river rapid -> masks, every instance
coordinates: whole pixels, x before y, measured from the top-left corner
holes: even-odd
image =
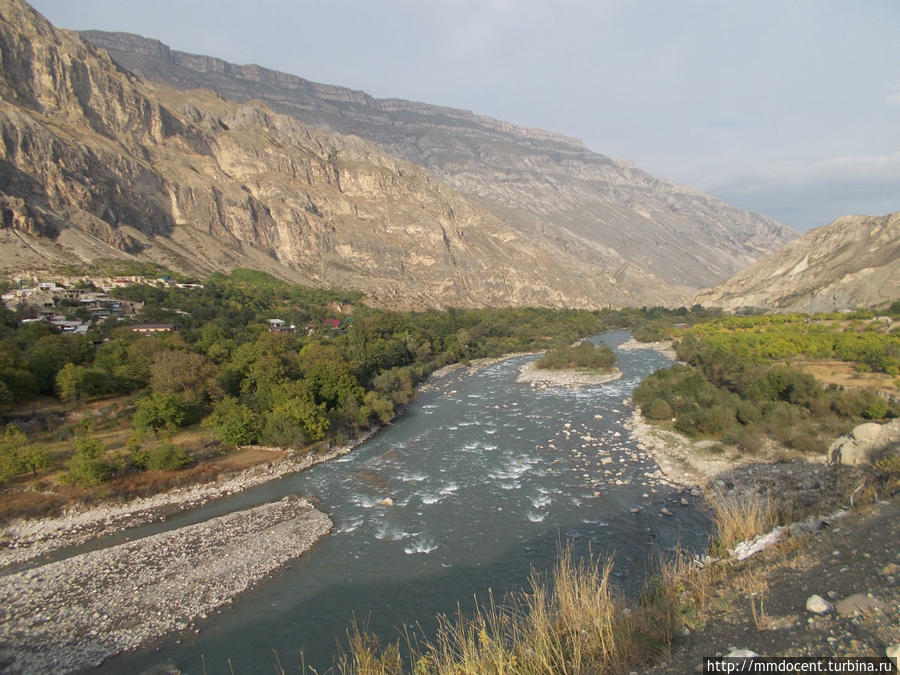
[[[661,480],[655,461],[636,448],[623,425],[632,411],[626,400],[640,379],[671,362],[656,351],[616,351],[623,378],[602,385],[573,388],[543,387],[515,381],[520,368],[535,356],[510,357],[472,373],[461,369],[441,379],[419,397],[406,414],[345,457],[235,495],[153,525],[124,533],[131,539],[294,494],[312,495],[335,522],[335,529],[308,552],[199,625],[199,633],[188,632],[111,659],[98,670],[105,673],[139,672],[166,665],[186,673],[259,672],[272,668],[277,659],[287,672],[297,671],[302,657],[320,673],[328,669],[353,617],[384,639],[396,639],[403,627],[419,626],[426,635],[433,629],[435,613],[470,612],[476,595],[483,600],[527,585],[530,572],[552,569],[560,546],[571,541],[577,553],[614,554],[616,582],[627,592],[636,593],[655,554],[678,545],[699,549],[705,545],[708,522],[691,495]],[[630,336],[619,330],[596,338],[615,348]]]

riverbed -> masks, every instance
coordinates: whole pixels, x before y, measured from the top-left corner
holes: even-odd
[[[403,416],[350,454],[333,461],[124,534],[134,539],[295,494],[311,495],[334,522],[334,530],[305,554],[195,627],[200,633],[181,632],[139,650],[110,659],[99,672],[138,672],[167,664],[188,673],[253,672],[270,668],[277,658],[286,670],[297,669],[302,659],[322,673],[332,662],[337,644],[354,617],[383,638],[395,639],[403,627],[419,626],[426,635],[433,629],[436,612],[470,611],[476,595],[483,600],[526,585],[531,572],[551,569],[560,545],[572,541],[578,554],[615,555],[615,580],[624,591],[636,593],[655,554],[678,544],[703,548],[707,522],[691,494],[665,480],[654,461],[631,442],[624,424],[632,412],[626,400],[640,379],[670,361],[654,351],[617,351],[622,378],[593,386],[549,388],[515,381],[522,367],[536,356],[521,356],[494,363],[473,373],[457,370],[434,383]],[[602,339],[614,348],[629,336],[625,331],[605,334]]]

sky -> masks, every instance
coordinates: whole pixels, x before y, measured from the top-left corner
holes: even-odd
[[[804,231],[851,213],[878,215],[900,210],[900,0],[245,0],[34,0],[30,3],[58,27],[131,32],[158,39],[178,50],[209,55],[242,64],[253,63],[313,80],[362,90],[378,98],[400,98],[465,109],[521,125],[557,131],[582,140],[591,150],[634,163],[651,174],[685,184]]]

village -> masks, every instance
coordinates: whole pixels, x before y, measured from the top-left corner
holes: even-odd
[[[203,284],[179,282],[167,275],[154,277],[148,276],[133,275],[110,277],[86,277],[64,278],[50,281],[37,278],[28,279],[20,278],[15,281],[16,287],[0,295],[0,300],[8,310],[19,313],[21,324],[45,322],[61,332],[85,335],[92,326],[108,320],[123,321],[137,319],[144,307],[144,302],[127,300],[110,296],[110,292],[133,285],[200,290],[204,288]],[[338,334],[352,324],[352,316],[342,318],[325,318],[320,323],[306,323],[300,328],[279,318],[268,319],[269,330],[274,333],[295,333],[301,331],[308,335],[319,332],[326,334]],[[149,335],[179,331],[176,323],[135,323],[130,326],[133,332]],[[329,308],[334,314],[345,315],[352,313],[353,305],[348,303],[332,302]],[[178,314],[185,313],[180,310],[171,310]]]

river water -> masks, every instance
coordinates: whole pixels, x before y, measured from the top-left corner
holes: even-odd
[[[623,425],[632,409],[624,402],[641,378],[670,362],[655,351],[616,351],[623,378],[603,385],[577,388],[542,388],[514,381],[519,369],[534,356],[514,357],[470,373],[458,370],[421,395],[406,414],[345,457],[213,503],[130,534],[129,538],[179,526],[291,494],[314,495],[336,524],[333,532],[300,558],[199,625],[199,634],[174,636],[136,652],[115,657],[100,668],[101,673],[138,672],[166,664],[188,673],[259,672],[272,668],[277,659],[288,673],[299,670],[300,654],[321,673],[332,663],[337,639],[343,637],[353,617],[384,638],[395,640],[401,627],[418,624],[426,634],[434,627],[434,614],[472,610],[475,595],[482,599],[526,586],[530,572],[552,569],[560,545],[571,541],[577,553],[615,554],[615,578],[625,592],[636,592],[656,552],[676,546],[703,547],[708,522],[690,498],[650,476],[658,469],[654,461],[634,448]],[[629,337],[621,330],[598,337],[614,348]],[[660,515],[663,505],[675,515]]]

